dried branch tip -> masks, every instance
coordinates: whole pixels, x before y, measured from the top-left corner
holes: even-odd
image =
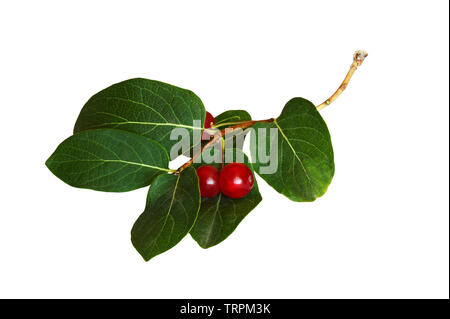
[[[368,53],[366,51],[362,50],[359,50],[354,53],[353,58],[354,62],[359,66],[363,63],[364,59],[368,56]]]

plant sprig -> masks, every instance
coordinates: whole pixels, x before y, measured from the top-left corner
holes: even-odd
[[[139,78],[127,80],[113,85],[92,96],[83,107],[74,127],[74,134],[62,142],[45,163],[53,174],[71,186],[109,192],[125,192],[150,185],[145,209],[132,228],[131,237],[133,245],[146,261],[170,249],[189,233],[202,248],[209,248],[225,240],[239,224],[262,200],[255,177],[256,173],[279,193],[296,202],[313,201],[325,193],[334,175],[334,157],[330,134],[325,122],[318,111],[331,104],[346,88],[354,73],[368,55],[365,51],[355,51],[350,69],[339,87],[327,100],[316,106],[305,98],[296,97],[287,102],[278,117],[255,121],[245,110],[229,110],[219,115],[220,121],[206,130],[205,120],[207,113],[200,98],[191,91],[157,81]],[[211,171],[226,170],[223,161],[225,151],[231,151],[233,162],[243,158],[243,163],[230,163],[236,167],[243,167],[248,187],[245,193],[239,196],[225,188],[209,197],[201,197],[200,181],[196,169],[205,164],[202,153],[225,138],[229,132],[254,128],[251,132],[251,159],[242,151],[242,146],[235,142],[229,150],[222,142],[221,153],[222,162],[213,164]],[[176,130],[182,130],[194,146],[202,144],[199,131],[213,136],[193,154],[192,147],[189,151],[190,160],[175,170],[169,169],[169,162],[184,153],[171,152],[178,142],[170,137]],[[274,156],[267,159],[266,152],[276,148]],[[275,131],[275,135],[259,133]]]

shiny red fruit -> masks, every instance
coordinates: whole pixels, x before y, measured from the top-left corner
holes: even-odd
[[[206,116],[204,126],[204,128],[210,128],[215,124],[215,120],[213,116],[208,112],[206,112]]]
[[[206,116],[204,126],[205,129],[211,128],[215,123],[215,120],[213,116],[208,112],[206,112]],[[213,136],[205,131],[202,134],[202,140],[208,140]]]
[[[223,168],[220,173],[220,189],[222,193],[231,198],[241,198],[247,195],[251,190],[253,186],[254,181],[253,176],[251,171],[245,164],[241,163],[229,163]]]
[[[205,165],[197,168],[197,173],[199,180],[200,191],[202,197],[214,197],[220,192],[219,179],[220,174],[218,169],[216,167],[209,165]]]

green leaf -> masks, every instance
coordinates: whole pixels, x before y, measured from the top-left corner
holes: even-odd
[[[110,192],[123,192],[133,190],[150,184],[153,179],[158,175],[169,171],[168,166],[169,159],[166,151],[156,142],[144,137],[124,131],[112,129],[87,130],[74,135],[62,142],[46,162],[47,166],[53,174],[71,186]]]
[[[250,115],[247,111],[241,110],[230,110],[222,113],[215,118],[215,123],[214,127],[220,129],[224,129],[238,124],[247,121],[251,121],[252,119]],[[225,146],[228,147],[232,147],[242,149],[246,134],[244,130],[243,133],[235,135],[236,137],[232,136],[234,142],[230,145]],[[238,142],[237,138],[240,134],[244,134],[242,141]]]
[[[206,112],[202,102],[193,92],[161,82],[139,78],[124,81],[113,85],[92,96],[84,106],[75,124],[74,133],[84,130],[96,128],[116,128],[132,132],[152,139],[159,142],[169,152],[177,140],[170,140],[170,134],[173,128],[184,128],[188,130],[191,140],[198,143],[202,133],[195,134],[199,136],[194,141],[193,134],[194,130],[202,131],[201,124],[205,121]],[[199,120],[198,127],[194,126],[193,120]]]
[[[215,197],[209,198],[202,198],[201,205],[198,218],[190,234],[202,248],[208,248],[218,244],[227,238],[236,228],[243,219],[261,202],[262,198],[260,194],[255,176],[254,177],[254,185],[251,192],[245,197],[238,199],[234,199],[227,197],[221,193]],[[244,163],[251,169],[253,174],[253,168],[246,155],[240,149],[227,149],[226,151],[230,150],[235,153],[234,158],[239,158],[235,155],[239,154],[244,156]],[[209,164],[220,168],[222,164]],[[195,164],[196,168],[204,164]]]
[[[214,127],[220,128],[221,129],[232,126],[238,124],[241,122],[253,120],[252,119],[250,115],[247,111],[243,110],[228,110],[215,117],[215,123]]]
[[[134,225],[131,232],[131,239],[134,246],[146,261],[166,251],[174,246],[188,234],[194,224],[197,217],[200,204],[200,193],[197,175],[194,168],[188,167],[180,175],[172,175],[168,174],[157,177],[151,186],[148,194],[146,207],[144,211],[137,220]]]
[[[278,165],[277,171],[272,174],[262,174],[261,168],[273,164],[272,160],[268,163],[263,163],[258,154],[258,150],[264,143],[268,154],[270,145],[274,146],[276,136],[271,136],[267,129],[265,139],[260,138],[258,132],[252,134],[252,139],[256,137],[256,143],[252,143],[251,152],[255,170],[273,188],[293,201],[312,201],[321,196],[326,192],[334,174],[334,158],[330,135],[327,126],[314,105],[306,99],[300,98],[294,98],[287,103],[279,117],[272,123],[258,123],[254,126],[255,130],[262,128],[275,128],[278,133],[278,154],[276,158]],[[254,149],[256,144],[258,148]]]
[[[239,123],[247,121],[251,121],[251,116],[247,111],[241,110],[230,110],[226,111],[215,117],[215,123],[214,127],[221,130],[228,127],[239,124]],[[233,139],[233,144],[225,147],[232,147],[242,149],[245,136],[243,140],[242,138],[242,143],[238,143],[236,138]],[[192,145],[188,151],[182,154],[191,158],[194,154],[194,150],[196,145]],[[202,140],[199,148],[205,145],[209,140]],[[220,141],[220,143],[224,143],[223,137]]]

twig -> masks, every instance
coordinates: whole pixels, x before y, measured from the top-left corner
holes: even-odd
[[[317,110],[321,110],[332,103],[346,88],[351,78],[358,67],[362,64],[364,60],[368,55],[368,53],[364,51],[360,50],[354,53],[353,58],[353,62],[346,76],[341,84],[334,94],[329,98],[321,104],[317,106]]]
[[[317,109],[320,110],[331,104],[346,88],[351,78],[358,67],[362,64],[364,60],[368,55],[366,51],[359,50],[354,53],[353,58],[353,62],[346,76],[341,84],[334,94],[320,105],[316,106]],[[225,129],[215,133],[213,138],[209,142],[202,146],[201,150],[197,153],[193,155],[191,159],[176,170],[172,174],[178,174],[193,163],[204,150],[209,147],[214,143],[218,142],[221,137],[225,136]],[[254,121],[249,121],[230,123],[226,124],[237,124],[226,129],[244,129],[250,127],[259,122],[273,122],[274,120],[272,117],[271,119]]]
[[[183,170],[191,165],[205,149],[209,148],[212,144],[219,141],[219,139],[225,136],[225,132],[229,133],[233,130],[237,129],[241,129],[243,130],[254,125],[255,124],[260,122],[264,122],[269,123],[274,121],[273,117],[272,119],[246,121],[239,124],[222,130],[215,133],[214,136],[209,142],[202,146],[201,150],[192,156],[192,158],[180,167],[174,172],[174,174],[178,174],[182,172]]]

